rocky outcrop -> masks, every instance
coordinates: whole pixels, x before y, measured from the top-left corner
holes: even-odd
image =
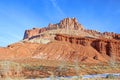
[[[48,27],[40,28],[34,28],[30,30],[26,30],[24,34],[24,38],[22,39],[27,39],[32,37],[33,36],[39,35],[41,33],[48,30],[59,29],[65,29],[78,30],[84,30],[84,27],[80,24],[78,22],[76,18],[66,18],[62,20],[58,23],[56,24],[49,24]]]
[[[119,41],[120,37],[120,34],[119,34],[112,32],[105,32],[102,34],[109,36],[110,36],[115,39],[118,39]]]
[[[84,29],[82,25],[78,23],[76,19],[74,18],[65,18],[58,23],[56,24],[49,24],[48,27],[40,28],[34,28],[30,30],[26,30],[24,36],[24,40],[20,41],[20,42],[9,45],[6,47],[0,47],[0,71],[1,69],[0,76],[2,78],[4,78],[8,76],[13,77],[20,77],[24,75],[28,77],[47,77],[50,75],[51,75],[48,69],[47,72],[47,73],[43,71],[38,71],[38,68],[41,68],[39,67],[34,67],[36,65],[40,64],[48,66],[58,66],[57,63],[60,64],[62,60],[62,62],[70,62],[70,63],[74,62],[75,63],[77,61],[83,63],[93,63],[91,64],[106,62],[110,61],[112,59],[116,61],[120,61],[120,34],[118,34],[111,32],[106,32],[102,33],[94,30],[88,30]],[[22,68],[22,66],[20,67],[21,63],[29,63],[30,61],[30,65],[33,64],[33,69],[27,66],[27,70],[26,68],[22,70],[20,68]],[[59,73],[55,73],[56,75],[60,75]],[[3,61],[11,61],[9,62],[5,62]],[[35,61],[39,63],[37,63],[35,65]],[[37,68],[36,70],[32,70],[36,68]],[[71,74],[71,72],[67,72],[70,74]],[[18,64],[15,63],[20,63],[20,65]],[[11,67],[12,68],[7,68],[7,67]],[[51,69],[53,70],[49,70],[52,71],[55,69]],[[6,68],[8,69],[10,70],[6,70]],[[11,63],[11,66],[7,66],[10,65]],[[4,70],[3,72],[1,71]]]
[[[55,29],[60,28],[61,29],[65,29],[78,30],[84,30],[84,27],[80,24],[78,22],[76,18],[66,18],[62,20],[61,19],[60,23],[56,24],[50,24],[48,25],[48,29]]]
[[[117,58],[119,61],[120,59],[120,48],[119,44],[120,46],[120,41],[119,40],[109,39],[104,39],[106,38],[100,39],[88,38],[84,38],[72,36],[67,35],[57,34],[55,38],[55,39],[60,41],[64,41],[76,44],[80,44],[84,46],[88,46],[92,47],[97,50],[100,54],[110,56],[108,57],[113,57],[113,56]]]
[[[43,32],[47,30],[47,28],[34,28],[30,30],[26,30],[24,34],[24,38],[23,39],[31,38],[32,37],[38,35],[38,34]]]
[[[27,40],[35,38],[40,38],[41,37],[41,33],[42,33],[49,30],[56,30],[57,32],[58,28],[60,31],[60,29],[64,29],[64,32],[63,33],[67,32],[65,33],[68,34],[72,34],[72,36],[75,32],[75,34],[79,34],[80,36],[83,35],[86,37],[101,38],[113,39],[120,40],[120,34],[115,33],[111,32],[106,32],[102,33],[98,31],[94,30],[83,29],[85,28],[80,24],[78,22],[76,18],[66,18],[62,20],[58,23],[56,24],[50,24],[46,27],[40,28],[34,28],[30,30],[26,30],[24,34],[24,38],[22,39],[29,39]],[[58,32],[60,32],[59,30]]]
[[[105,33],[98,32],[100,31],[86,29],[86,30],[83,31],[85,32],[92,35],[93,36],[97,38],[102,38],[113,39],[120,40],[120,34],[119,34],[112,32],[103,32]]]
[[[119,38],[120,40],[120,34],[112,33],[107,32],[103,33],[93,30],[88,30],[84,29],[82,25],[77,22],[76,18],[65,18],[58,23],[56,24],[49,24],[48,27],[40,28],[34,28],[31,30],[26,30],[25,33],[23,42],[19,43],[12,44],[5,48],[0,48],[0,59],[8,59],[12,58],[15,59],[19,57],[20,58],[25,58],[23,57],[32,58],[37,58],[49,60],[63,60],[74,61],[74,60],[78,55],[79,61],[83,61],[88,62],[91,60],[92,61],[90,62],[100,60],[102,61],[106,59],[104,58],[110,58],[112,56],[116,56],[120,61],[120,43]],[[66,33],[68,29],[71,34],[66,34],[65,36],[65,33],[61,32],[61,34],[59,33],[61,30],[61,29],[65,32],[66,30]],[[53,30],[54,32],[54,36],[51,34],[53,34]],[[27,42],[26,40],[28,39],[29,41]],[[54,40],[49,40],[49,39],[53,39]],[[49,35],[48,34],[47,32],[49,32]],[[75,35],[72,34],[76,33]],[[51,37],[50,37],[51,35],[53,36]],[[45,44],[40,44],[43,43]],[[7,55],[2,55],[5,54]],[[58,28],[58,32],[57,30]],[[57,39],[57,43],[56,41]],[[107,59],[105,60],[109,60]],[[43,34],[44,33],[46,34]],[[35,43],[36,42],[38,43]]]

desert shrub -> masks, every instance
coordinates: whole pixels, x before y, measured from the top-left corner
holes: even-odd
[[[80,67],[84,69],[86,66],[87,65],[80,65],[82,66]]]
[[[43,70],[43,66],[42,65],[38,66],[33,66],[27,65],[23,67],[28,70]]]
[[[74,69],[76,73],[76,77],[78,77],[74,80],[78,80],[82,79],[82,75],[80,73],[80,69],[81,71],[80,67],[79,62],[77,57],[74,62]],[[81,66],[84,67],[86,66]]]

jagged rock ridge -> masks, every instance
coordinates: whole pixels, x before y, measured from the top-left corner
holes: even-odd
[[[60,21],[60,23],[56,24],[49,24],[48,27],[40,28],[34,28],[31,30],[26,30],[24,36],[23,40],[24,39],[26,39],[36,35],[38,35],[43,32],[48,30],[59,29],[65,29],[78,30],[84,30],[84,27],[80,24],[78,22],[76,18],[65,18],[65,19]]]
[[[84,35],[84,37],[88,37],[101,38],[117,39],[120,39],[120,34],[118,34],[111,32],[106,32],[102,33],[94,30],[90,30],[86,29],[80,24],[78,22],[76,18],[66,18],[62,20],[58,23],[56,24],[49,24],[48,27],[38,28],[34,28],[30,30],[26,30],[24,36],[23,40],[24,38],[24,40],[27,39],[40,38],[41,37],[41,33],[52,30],[55,30],[62,29],[60,30],[64,29],[63,33],[65,33],[66,31],[66,34],[69,30],[69,35],[71,33],[73,35],[75,33],[79,35]],[[57,33],[60,32],[59,30]],[[73,34],[72,32],[73,30]],[[56,34],[55,32],[54,34]],[[78,31],[80,32],[77,32]]]

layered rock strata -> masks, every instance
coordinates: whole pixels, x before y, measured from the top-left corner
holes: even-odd
[[[76,18],[66,18],[62,20],[58,23],[56,24],[49,24],[48,27],[40,28],[34,28],[30,30],[26,30],[24,34],[24,38],[22,39],[27,39],[33,37],[31,36],[36,36],[43,32],[48,30],[59,29],[65,29],[78,30],[84,30],[84,27],[80,24],[78,22]]]
[[[120,41],[119,40],[111,39],[103,39],[105,38],[101,39],[87,38],[78,37],[66,35],[58,34],[57,33],[55,39],[60,41],[64,41],[69,42],[75,44],[80,44],[84,46],[88,46],[92,47],[97,50],[100,54],[106,55],[110,57],[114,57],[113,56],[118,58],[119,60],[120,58]]]

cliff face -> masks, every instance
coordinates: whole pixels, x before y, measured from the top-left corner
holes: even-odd
[[[113,39],[120,40],[120,34],[118,34],[111,32],[106,32],[102,33],[94,30],[88,30],[84,28],[81,24],[79,24],[76,18],[66,18],[62,20],[58,23],[56,24],[50,24],[46,27],[40,28],[34,28],[30,30],[26,30],[24,34],[23,40],[26,39],[36,38],[42,36],[40,34],[46,31],[51,30],[63,29],[66,30],[64,33],[68,31],[70,34],[70,31],[75,31],[72,33],[77,33],[81,35],[86,34],[83,36],[87,36],[90,37],[88,36],[92,37],[91,36],[95,38],[102,38]]]
[[[48,30],[61,29],[65,29],[78,30],[84,30],[83,26],[77,22],[79,21],[76,20],[76,18],[66,18],[62,20],[57,24],[49,24],[48,27],[40,28],[34,28],[30,30],[26,30],[24,34],[24,38],[22,39],[27,39],[32,37],[33,36],[39,35],[41,33]]]
[[[24,39],[28,39],[28,40],[32,39],[36,38],[34,39],[45,38],[41,36],[41,34],[48,38],[50,36],[54,34],[54,36],[52,36],[52,39],[54,39],[58,41],[64,42],[64,45],[60,45],[59,42],[54,44],[55,43],[52,43],[48,45],[44,45],[44,48],[40,46],[36,51],[35,53],[34,51],[33,57],[40,58],[41,56],[45,56],[44,59],[53,59],[57,60],[61,59],[74,60],[73,58],[74,54],[76,54],[83,55],[79,53],[84,53],[84,55],[86,56],[78,57],[82,60],[84,57],[88,58],[88,55],[85,55],[85,54],[89,53],[92,58],[97,59],[99,58],[99,60],[105,58],[106,58],[107,61],[110,57],[116,57],[117,60],[120,60],[120,34],[118,34],[111,32],[106,32],[102,33],[94,30],[89,30],[85,29],[81,24],[77,23],[79,22],[75,19],[77,18],[66,18],[62,20],[59,23],[55,24],[49,24],[48,27],[40,28],[34,28],[31,30],[26,30],[25,32]],[[71,46],[75,45],[74,46],[75,49],[77,49],[78,44],[79,46],[78,50],[75,50],[73,48],[73,52],[71,52],[72,47],[68,47],[71,49],[68,49],[66,47],[66,52],[64,49],[66,46],[67,45]],[[57,49],[59,54],[55,54],[56,52]],[[45,32],[47,33],[47,36],[43,34]],[[67,43],[72,43],[74,45],[70,45]],[[66,58],[66,55],[70,57],[68,58]],[[44,53],[46,53],[47,56],[46,57]],[[99,56],[104,56],[102,57],[97,57]],[[51,49],[54,48],[55,48],[55,50]],[[60,31],[63,30],[63,32]],[[51,33],[49,33],[50,32],[51,30]],[[56,47],[59,46],[58,48]],[[61,58],[58,57],[60,56]],[[47,32],[48,30],[49,32]],[[61,48],[62,46],[63,48]],[[49,51],[46,51],[47,50]],[[54,57],[53,55],[54,54]],[[49,36],[48,35],[49,34]]]
[[[75,36],[72,37],[67,35],[57,34],[55,38],[56,40],[69,42],[73,44],[80,44],[84,46],[89,46],[94,48],[95,49],[101,54],[105,56],[112,57],[116,57],[116,59],[120,60],[120,48],[119,44],[120,46],[120,41],[119,40],[109,39],[103,39],[105,38],[100,39],[88,38],[75,37]]]
[[[31,30],[26,30],[24,34],[24,38],[23,39],[31,38],[33,36],[39,35],[38,34],[43,32],[47,30],[47,28],[40,28],[42,29],[38,28],[34,28]]]
[[[76,18],[71,18],[73,19],[69,18],[65,18],[64,20],[60,21],[59,26],[61,27],[59,28],[64,28],[74,30],[83,30],[85,28],[80,24],[79,24]]]
[[[23,42],[19,43],[12,44],[5,48],[0,48],[0,55],[1,53],[0,59],[6,59],[15,58],[15,59],[19,57],[20,58],[37,58],[49,60],[64,60],[73,61],[77,58],[76,57],[81,61],[87,62],[91,62],[108,61],[111,57],[115,57],[119,62],[120,60],[120,34],[113,33],[107,32],[103,33],[93,30],[88,30],[84,29],[82,25],[78,23],[76,19],[74,18],[65,18],[58,23],[56,24],[49,24],[48,27],[42,28],[34,28],[31,30],[26,30],[25,33]],[[35,43],[35,41],[39,42],[40,43]],[[67,30],[69,32],[66,34]],[[28,41],[32,40],[31,41],[31,42]],[[44,43],[46,44],[41,44]],[[7,55],[2,55],[5,54]]]

